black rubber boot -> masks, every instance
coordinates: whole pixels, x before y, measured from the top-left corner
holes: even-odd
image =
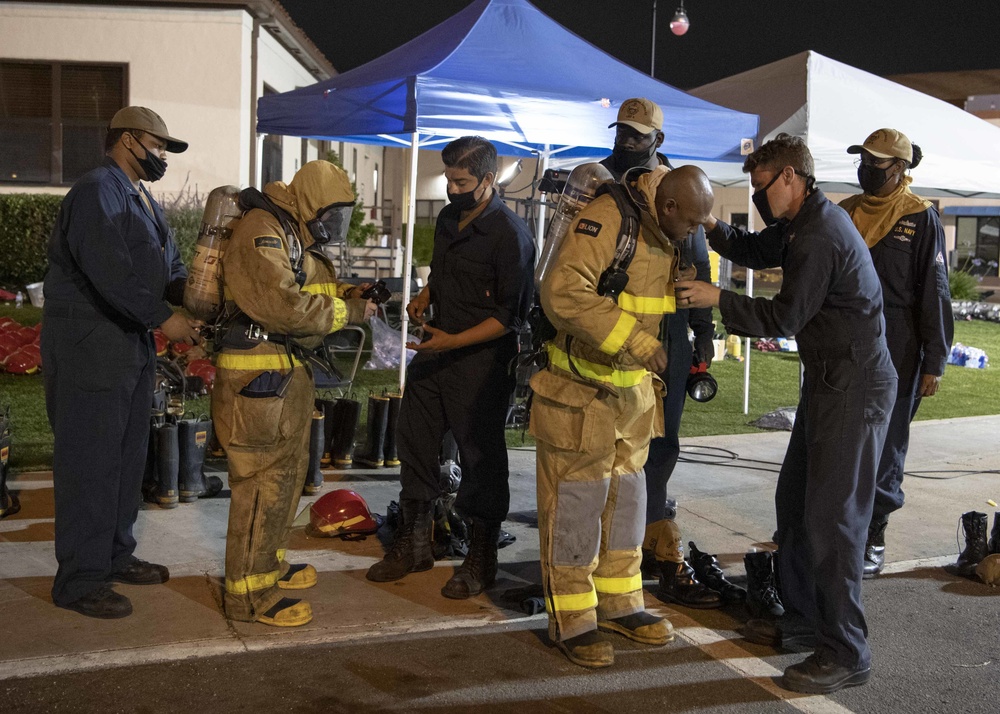
[[[156,483],[156,503],[163,508],[176,508],[179,503],[179,454],[178,427],[174,424],[155,425],[152,436],[155,435],[156,443],[155,473]]]
[[[987,514],[973,511],[962,515],[961,519],[966,542],[965,548],[959,556],[955,564],[949,567],[949,571],[960,576],[971,577],[975,576],[976,565],[989,554],[989,549],[986,535],[988,522]]]
[[[501,524],[473,518],[471,541],[467,555],[463,563],[442,589],[442,595],[452,599],[466,599],[482,592],[495,582],[498,569],[498,539]]]
[[[344,398],[336,401],[333,411],[332,440],[330,446],[332,465],[340,469],[352,467],[353,453],[355,447],[356,433],[360,417],[361,407],[359,402],[348,398]]]
[[[305,481],[303,487],[303,495],[313,495],[320,491],[324,482],[324,478],[321,469],[321,462],[324,450],[325,418],[322,409],[314,409],[311,421],[309,449],[309,463]]]
[[[323,447],[323,453],[321,459],[321,466],[327,467],[332,465],[331,448],[335,423],[335,400],[316,399],[314,403],[317,410],[322,411],[324,418]]]
[[[990,537],[988,543],[988,549],[990,554],[1000,554],[1000,511],[994,513],[994,521]]]
[[[371,566],[366,575],[367,579],[374,582],[387,582],[399,580],[409,573],[430,570],[434,564],[432,545],[432,530],[431,503],[423,501],[403,500],[400,505],[403,524],[396,532],[392,546],[381,561]]]
[[[692,566],[698,580],[706,586],[719,593],[723,602],[728,604],[746,601],[746,590],[732,583],[726,579],[724,574],[715,555],[700,552],[693,541],[688,541],[689,553],[688,559]]]
[[[772,552],[767,551],[748,553],[744,555],[744,563],[747,575],[747,607],[752,617],[757,618],[780,617],[784,615],[784,610],[776,587],[775,572],[772,564],[773,560]]]
[[[869,526],[867,540],[864,554],[863,579],[870,579],[875,577],[883,570],[885,559],[885,543],[884,536],[889,519],[885,518],[872,521]]]
[[[11,436],[9,425],[9,407],[0,416],[0,518],[13,515],[20,511],[20,503],[16,494],[10,492],[7,487],[7,478],[9,470],[9,463]]]
[[[387,421],[384,446],[384,466],[389,467],[400,466],[397,449],[397,434],[398,420],[402,397],[400,394],[386,394],[389,401]]]
[[[693,568],[685,561],[678,563],[667,561],[658,561],[661,575],[658,589],[655,593],[661,600],[696,609],[710,609],[722,607],[722,600],[720,594],[700,583]]]
[[[354,454],[354,461],[367,467],[380,468],[384,465],[384,447],[388,417],[389,399],[384,396],[370,395],[368,402],[366,441],[364,448]]]
[[[216,496],[222,489],[222,480],[215,476],[205,476],[203,469],[207,450],[212,431],[212,421],[205,417],[198,419],[177,421],[178,433],[179,469],[178,478],[179,500],[183,502],[193,502],[199,498]]]

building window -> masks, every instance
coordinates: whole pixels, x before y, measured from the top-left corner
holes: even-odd
[[[958,216],[956,220],[956,246],[952,267],[976,275],[996,276],[998,272],[998,263],[1000,263],[1000,217]]]
[[[29,62],[2,60],[0,64],[0,134],[3,138],[3,148],[0,152],[0,183],[70,184],[103,161],[106,130],[112,116],[126,104],[126,65],[48,62]]]
[[[435,225],[438,214],[447,202],[443,200],[437,200],[417,199],[415,209],[416,213],[414,225]]]

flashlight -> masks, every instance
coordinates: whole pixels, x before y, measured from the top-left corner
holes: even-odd
[[[704,403],[710,401],[715,397],[718,390],[718,385],[716,380],[708,371],[707,362],[700,362],[692,365],[687,382],[687,391],[689,396],[695,401]]]

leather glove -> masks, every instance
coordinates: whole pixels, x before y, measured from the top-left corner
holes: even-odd
[[[704,362],[710,368],[715,353],[712,335],[709,334],[695,338],[694,347],[694,358],[696,363]]]

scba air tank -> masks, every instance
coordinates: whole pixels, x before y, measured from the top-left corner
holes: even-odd
[[[535,272],[535,283],[536,289],[540,287],[555,260],[569,227],[581,209],[593,200],[600,185],[608,181],[613,181],[613,176],[605,167],[598,163],[586,163],[578,166],[570,173],[553,217],[546,232],[544,248]]]
[[[184,293],[183,306],[197,319],[209,321],[216,317],[224,302],[221,277],[221,260],[235,224],[241,217],[243,212],[239,203],[239,189],[234,186],[222,186],[212,190],[208,197]]]

